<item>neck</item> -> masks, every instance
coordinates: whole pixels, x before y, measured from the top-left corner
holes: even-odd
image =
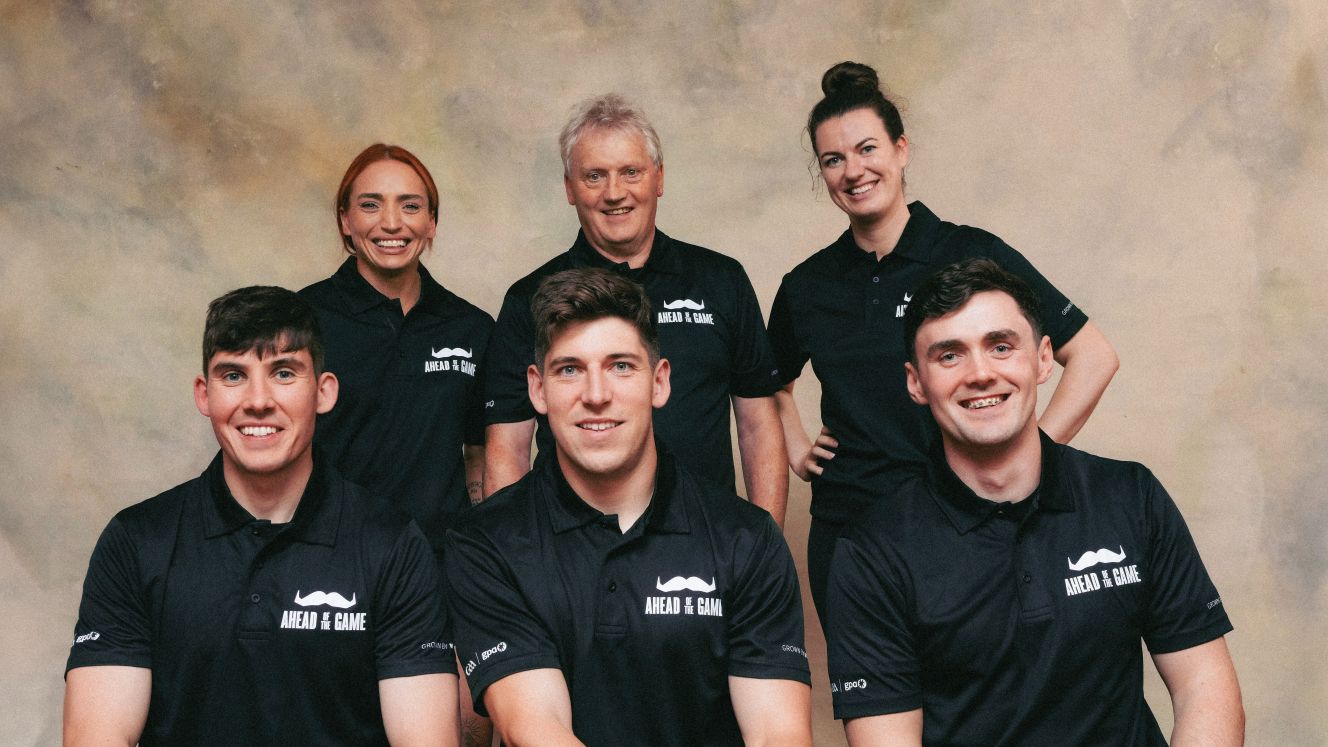
[[[290,466],[276,473],[257,475],[243,472],[223,456],[223,476],[232,495],[238,503],[256,519],[267,520],[273,523],[285,523],[291,521],[312,473],[313,464],[311,451]]]
[[[895,249],[909,219],[909,211],[901,199],[897,205],[890,208],[882,215],[869,218],[850,218],[850,227],[854,238],[859,247],[876,255],[878,260],[889,254]]]
[[[602,247],[595,244],[587,238],[587,242],[593,249],[606,258],[616,263],[627,263],[631,269],[638,269],[643,266],[649,258],[652,249],[655,232],[652,228],[643,238],[628,245]]]
[[[956,444],[943,434],[943,445],[947,462],[958,478],[978,496],[994,502],[1019,502],[1031,495],[1038,486],[1041,475],[1041,445],[1035,421],[1012,441],[994,447],[975,447],[965,444]]]
[[[619,472],[604,474],[587,473],[576,468],[558,451],[559,464],[569,485],[586,503],[602,513],[617,515],[621,531],[625,532],[632,527],[648,507],[653,496],[658,459],[653,436],[638,461]]]
[[[400,272],[389,274],[383,274],[375,271],[364,263],[357,260],[356,267],[363,278],[376,290],[386,297],[399,300],[403,313],[407,313],[419,300],[421,293],[421,277],[416,263]]]

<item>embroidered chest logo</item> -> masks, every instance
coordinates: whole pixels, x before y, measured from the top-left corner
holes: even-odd
[[[1066,595],[1071,596],[1096,591],[1101,589],[1138,583],[1142,581],[1136,564],[1120,565],[1128,558],[1122,544],[1116,552],[1106,548],[1085,551],[1077,560],[1066,557],[1068,569],[1079,574],[1064,579]],[[1114,565],[1114,567],[1081,573],[1099,565]]]
[[[433,359],[424,361],[424,372],[429,373],[443,371],[458,371],[472,377],[476,376],[476,365],[472,360],[472,350],[461,348],[452,348],[444,346],[440,349],[429,348]]]
[[[304,609],[289,609],[283,610],[279,628],[287,629],[349,631],[363,631],[367,629],[367,612],[349,612],[357,603],[357,594],[353,592],[349,599],[337,591],[328,592],[317,590],[304,594],[297,590],[292,603]],[[340,611],[316,610],[311,607],[330,607]]]
[[[711,596],[717,589],[714,577],[708,582],[696,576],[675,576],[666,581],[657,576],[655,588],[666,595],[651,595],[645,598],[644,615],[674,615],[723,617],[722,598]],[[672,593],[682,591],[690,591],[702,596],[680,596]]]
[[[671,301],[664,301],[662,305],[663,309],[657,313],[657,324],[665,324],[676,323],[714,325],[713,313],[705,312],[705,304],[704,300],[698,302],[688,298]]]
[[[912,297],[911,293],[905,293],[903,299],[904,303],[896,306],[896,318],[902,318],[905,314]]]

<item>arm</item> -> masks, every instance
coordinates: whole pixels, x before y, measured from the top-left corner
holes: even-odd
[[[1237,677],[1223,636],[1206,643],[1179,651],[1154,655],[1153,660],[1170,694],[1175,715],[1171,744],[1179,747],[1193,745],[1243,745],[1245,718]]]
[[[1054,359],[1064,367],[1059,383],[1041,417],[1039,425],[1051,438],[1060,443],[1069,443],[1087,421],[1119,366],[1119,361],[1113,347],[1092,321],[1088,321],[1071,339],[1054,352]]]
[[[838,443],[824,426],[813,444],[806,434],[793,395],[795,381],[787,384],[784,389],[776,393],[774,397],[784,436],[788,465],[801,480],[808,481],[814,476],[819,476],[824,470],[818,462],[823,459],[828,460],[834,457],[833,449],[838,448]]]
[[[923,721],[921,709],[915,709],[907,712],[886,714],[847,720],[844,725],[850,747],[888,747],[921,745],[921,740]]]
[[[465,444],[463,448],[463,457],[466,491],[470,504],[474,505],[481,502],[487,496],[483,491],[483,480],[485,471],[486,453],[486,446]]]
[[[389,742],[394,747],[421,745],[435,745],[454,746],[459,743],[457,678],[440,673],[384,679],[379,681],[378,688],[385,731]]]
[[[151,696],[151,670],[143,667],[121,666],[88,666],[71,669],[67,674],[63,716],[64,744],[68,747],[83,745],[137,745],[145,725]]]
[[[762,679],[728,676],[731,699],[743,740],[746,745],[766,746],[777,745],[812,745],[811,721],[811,696],[810,687],[798,681],[779,679]]]
[[[744,481],[749,501],[767,510],[782,530],[786,511],[788,491],[788,473],[784,466],[785,452],[778,411],[773,397],[747,398],[734,396],[732,400],[738,431],[738,443],[742,461]]]
[[[487,426],[483,476],[483,492],[485,499],[504,487],[516,482],[530,470],[532,441],[535,430],[535,419],[531,419],[514,423],[497,423]]]
[[[484,701],[504,744],[519,747],[526,745],[572,746],[583,744],[573,735],[570,695],[562,672],[557,669],[544,668],[523,671],[505,677],[495,682],[485,690]]]

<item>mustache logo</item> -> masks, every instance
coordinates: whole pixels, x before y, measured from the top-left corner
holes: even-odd
[[[1080,571],[1099,564],[1114,563],[1122,561],[1127,557],[1121,545],[1119,554],[1111,551],[1105,547],[1095,551],[1087,551],[1076,562],[1067,558],[1069,569],[1075,571]]]
[[[693,576],[685,578],[679,576],[675,576],[667,582],[662,582],[657,576],[657,589],[663,592],[669,592],[687,590],[703,593],[713,593],[717,587],[713,580],[708,584],[698,577]]]
[[[468,359],[472,357],[472,352],[461,348],[451,348],[445,347],[440,350],[433,350],[431,347],[432,356],[439,359],[449,357],[460,357]]]
[[[690,299],[680,299],[672,302],[665,302],[662,304],[664,309],[668,310],[683,309],[695,310],[696,312],[705,308],[704,300],[699,303],[695,302]]]
[[[298,589],[294,599],[295,604],[302,606],[313,606],[326,605],[341,609],[347,609],[356,605],[355,593],[349,600],[337,592],[328,592],[316,591],[302,597]]]

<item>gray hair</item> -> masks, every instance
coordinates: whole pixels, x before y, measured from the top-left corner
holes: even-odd
[[[582,135],[590,129],[606,129],[638,133],[645,141],[648,154],[656,167],[662,166],[662,148],[659,137],[653,126],[638,107],[618,94],[610,93],[583,101],[575,107],[571,116],[560,133],[559,143],[565,176],[570,176],[570,164],[572,151]]]

